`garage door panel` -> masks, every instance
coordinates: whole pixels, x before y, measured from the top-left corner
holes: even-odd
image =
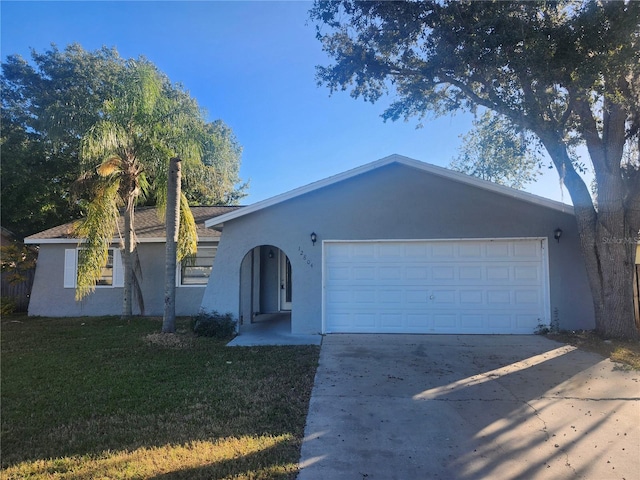
[[[459,292],[460,303],[463,305],[470,305],[468,304],[476,305],[480,305],[484,303],[484,298],[483,294],[484,292],[480,290],[464,290]]]
[[[486,277],[485,277],[487,281],[499,282],[512,280],[511,270],[509,266],[493,266],[491,267],[486,267]]]
[[[485,245],[485,257],[493,259],[510,259],[512,256],[512,251],[509,244],[502,242],[490,242]]]
[[[539,239],[526,240],[379,242],[325,242],[324,263],[325,298],[324,302],[325,332],[459,333],[532,333],[538,324],[544,321],[548,294],[543,245]]]
[[[455,258],[455,250],[453,245],[448,243],[442,243],[438,244],[431,244],[431,256],[435,259],[440,259],[438,260],[447,259],[451,259]]]
[[[375,244],[371,243],[355,243],[351,245],[352,252],[351,250],[351,256],[358,258],[375,258],[375,252],[376,248]]]
[[[376,268],[373,266],[358,266],[353,268],[351,274],[351,278],[358,280],[370,280],[377,279],[378,275],[376,275]]]
[[[457,249],[458,257],[466,257],[477,258],[482,256],[482,244],[474,242],[469,242],[469,243],[458,245]]]
[[[508,305],[512,303],[511,294],[512,292],[509,290],[490,290],[486,292],[486,299],[487,305]]]
[[[484,322],[483,321],[484,319],[483,315],[477,314],[460,314],[460,323],[462,328],[466,330],[481,330],[483,326]]]
[[[387,290],[383,289],[379,291],[378,290],[379,300],[380,303],[388,306],[392,305],[397,308],[401,308],[403,301],[403,292],[400,290]]]
[[[459,280],[470,281],[482,281],[483,277],[483,271],[482,267],[478,266],[460,266],[458,272],[458,276]]]
[[[357,313],[353,315],[354,321],[356,328],[369,328],[376,327],[376,314],[373,312],[363,312],[361,313]]]
[[[436,308],[444,304],[453,305],[458,303],[458,294],[457,290],[450,290],[434,289],[432,294],[429,298],[432,305]]]
[[[432,268],[432,277],[435,282],[448,281],[452,281],[456,279],[456,272],[454,266],[438,266]]]
[[[377,304],[376,298],[376,294],[375,290],[363,290],[361,289],[353,292],[353,302],[360,304],[364,304],[365,306],[369,305],[369,306]]]
[[[497,330],[510,329],[512,326],[512,319],[513,321],[512,315],[506,314],[496,314],[494,313],[488,317],[488,327],[491,329],[499,329]]]
[[[522,265],[513,267],[513,276],[514,280],[521,282],[525,281],[529,281],[537,284],[540,282],[542,273],[539,265]]]
[[[431,324],[431,316],[423,313],[407,313],[405,317],[406,319],[407,330],[418,331],[428,331],[428,328]]]
[[[429,270],[428,266],[419,266],[411,265],[413,266],[408,266],[404,268],[404,276],[405,280],[419,280],[423,281],[429,279]]]
[[[383,259],[388,258],[392,259],[396,259],[401,258],[405,256],[404,251],[404,246],[400,244],[385,244],[383,245],[379,245],[378,250],[378,258]]]
[[[538,290],[518,290],[514,292],[514,306],[529,305],[539,305],[541,301]]]
[[[381,314],[380,317],[381,326],[384,328],[392,328],[394,329],[403,327],[404,323],[403,315],[399,313],[388,313],[386,314]]]
[[[538,242],[519,242],[514,244],[513,245],[514,257],[524,259],[540,259],[541,257],[542,251],[537,243]]]

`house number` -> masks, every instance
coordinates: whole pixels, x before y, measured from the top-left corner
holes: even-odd
[[[300,246],[298,248],[299,254],[309,267],[313,268],[313,263],[311,260]]]

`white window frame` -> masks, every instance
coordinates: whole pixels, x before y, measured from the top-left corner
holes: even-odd
[[[182,272],[183,268],[183,264],[184,260],[177,264],[176,279],[176,286],[179,287],[191,288],[195,287],[202,288],[206,287],[211,274],[211,269],[204,283],[199,283],[183,284],[183,276]],[[217,245],[204,245],[198,247],[196,254],[197,259],[198,254],[207,250],[213,250],[214,253],[211,268],[213,268],[213,263],[215,262],[215,258],[217,254]]]
[[[77,284],[77,276],[78,256],[81,248],[75,248],[73,249],[65,249],[64,256],[64,265],[63,284],[64,288],[76,288]],[[112,253],[113,257],[112,276],[112,285],[96,285],[96,289],[111,288],[120,288],[124,286],[124,270],[122,261],[121,252],[117,247],[110,247],[109,249]]]

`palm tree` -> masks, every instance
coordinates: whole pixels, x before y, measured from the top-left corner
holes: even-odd
[[[83,136],[81,153],[83,180],[92,179],[92,198],[87,204],[85,217],[77,224],[76,235],[85,239],[79,255],[76,299],[80,300],[93,291],[108,257],[108,249],[116,235],[120,235],[124,270],[123,317],[131,317],[134,288],[139,293],[139,282],[134,270],[134,261],[136,254],[135,225],[135,204],[152,195],[159,206],[159,216],[164,217],[168,163],[171,157],[178,156],[186,163],[201,163],[201,153],[205,129],[203,116],[196,103],[187,93],[173,86],[147,61],[129,61],[121,81],[118,94],[105,103],[101,119]],[[195,254],[197,242],[194,220],[184,195],[182,195],[178,259]],[[118,222],[121,207],[124,209],[124,230],[118,233]]]

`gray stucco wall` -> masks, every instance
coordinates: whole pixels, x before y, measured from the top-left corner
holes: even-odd
[[[28,311],[29,315],[59,317],[70,316],[121,315],[123,288],[98,287],[95,292],[79,302],[75,301],[75,290],[71,288],[64,288],[63,278],[65,249],[75,248],[75,244],[42,244],[40,248],[33,288]],[[137,246],[142,270],[142,287],[146,316],[162,316],[164,307],[165,247],[164,243],[142,243]],[[176,287],[176,315],[183,316],[195,314],[199,310],[205,286]],[[141,312],[134,300],[134,315]]]
[[[573,215],[427,173],[404,165],[392,164],[235,219],[225,223],[213,272],[202,301],[203,308],[238,313],[240,265],[244,255],[257,245],[273,245],[284,251],[291,261],[293,282],[292,333],[320,333],[322,326],[322,241],[330,240],[439,239],[548,237],[550,304],[549,320],[554,314],[565,329],[594,328],[593,309],[579,242],[576,223]],[[553,233],[559,226],[564,232],[559,244],[554,240]],[[312,231],[319,237],[314,247],[309,239]]]

